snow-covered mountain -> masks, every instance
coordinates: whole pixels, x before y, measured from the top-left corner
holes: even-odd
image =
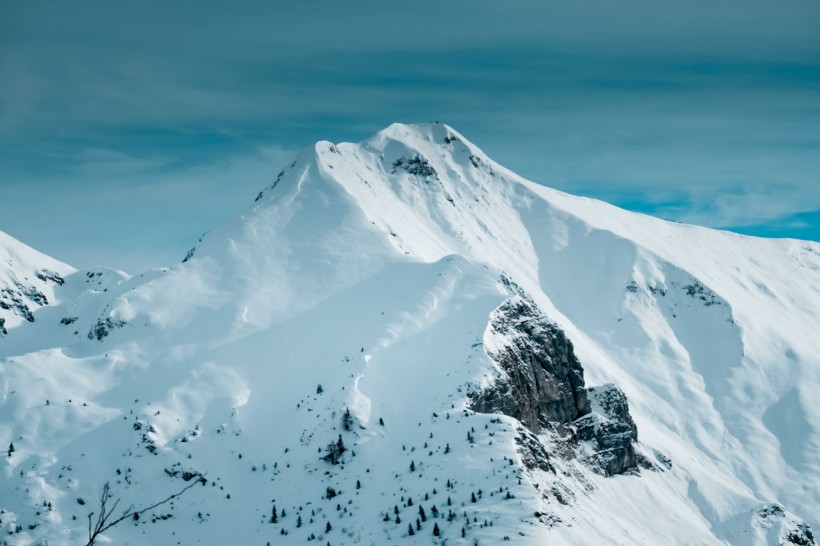
[[[129,516],[93,538],[118,544],[432,544],[815,544],[810,527],[820,525],[820,245],[804,241],[760,239],[659,220],[522,180],[445,124],[393,125],[361,144],[318,142],[287,166],[243,214],[203,235],[181,264],[132,277],[113,270],[75,271],[2,235],[0,285],[5,333],[0,334],[0,446],[4,447],[0,500],[0,544],[86,544],[100,515],[101,494],[108,483],[107,523]]]
[[[64,282],[64,276],[74,272],[73,268],[38,252],[0,231],[0,336],[6,335],[8,328],[15,327],[26,321],[32,322],[34,318],[33,312],[44,306],[58,303],[55,293],[55,286],[61,286]]]

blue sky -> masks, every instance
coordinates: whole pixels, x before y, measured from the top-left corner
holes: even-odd
[[[143,2],[117,6],[105,1],[63,3],[3,0],[0,21],[0,190],[4,204],[0,228],[34,247],[82,268],[102,263],[133,272],[178,261],[201,233],[244,209],[295,152],[317,140],[358,141],[393,122],[442,121],[452,125],[498,161],[526,177],[569,192],[595,197],[641,212],[755,235],[820,240],[820,5],[816,0],[724,0],[675,2],[598,0],[494,2],[477,1],[239,2]]]

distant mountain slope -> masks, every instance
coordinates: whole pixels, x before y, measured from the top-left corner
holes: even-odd
[[[243,214],[203,235],[181,264],[132,277],[113,271],[76,272],[45,263],[63,279],[59,298],[32,323],[17,321],[0,343],[0,446],[8,446],[0,492],[0,521],[7,544],[81,544],[88,540],[88,512],[99,514],[99,495],[107,481],[121,508],[151,506],[201,479],[181,496],[103,533],[119,544],[289,544],[315,540],[322,544],[490,544],[508,541],[517,544],[812,544],[820,500],[820,245],[803,241],[758,239],[655,219],[530,183],[499,165],[448,125],[394,125],[361,144],[318,142],[287,166]]]
[[[74,271],[71,267],[38,252],[23,244],[0,231],[0,336],[7,334],[7,330],[20,324],[24,321],[34,322],[34,312],[41,307],[56,303],[55,286],[62,286],[65,276]]]

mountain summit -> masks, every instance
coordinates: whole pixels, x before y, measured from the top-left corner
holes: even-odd
[[[820,336],[820,244],[794,240],[765,240],[659,220],[532,183],[497,164],[459,133],[444,124],[392,125],[360,144],[319,142],[300,154],[238,216],[200,237],[182,263],[132,276],[110,270],[78,271],[31,251],[17,259],[22,243],[1,237],[0,308],[0,444],[6,449],[0,493],[0,544],[91,544],[108,538],[119,544],[294,544],[317,540],[321,544],[667,544],[814,544],[811,527],[820,524]]]

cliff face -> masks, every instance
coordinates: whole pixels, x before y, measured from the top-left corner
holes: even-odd
[[[608,476],[624,473],[637,467],[640,458],[635,448],[638,437],[637,427],[630,416],[626,395],[613,384],[587,389],[584,380],[584,370],[573,349],[573,345],[564,332],[544,315],[533,301],[520,293],[508,299],[492,313],[485,338],[487,354],[498,364],[500,371],[492,385],[473,395],[472,408],[479,413],[500,413],[516,418],[533,433],[552,430],[562,425],[574,432],[567,437],[578,457],[596,471]]]
[[[592,411],[574,422],[578,438],[584,445],[586,453],[585,461],[590,464],[598,471],[608,476],[619,474],[636,467],[639,462],[639,456],[635,448],[638,437],[638,430],[629,412],[628,402],[625,394],[612,383],[588,389]]]
[[[588,413],[590,408],[584,383],[583,368],[574,353],[572,344],[560,328],[543,315],[534,303],[521,296],[513,296],[502,304],[492,315],[487,334],[493,342],[487,349],[489,356],[497,362],[503,373],[497,377],[494,386],[475,395],[472,409],[482,413],[501,413],[514,417],[535,433],[554,423],[568,423]]]

